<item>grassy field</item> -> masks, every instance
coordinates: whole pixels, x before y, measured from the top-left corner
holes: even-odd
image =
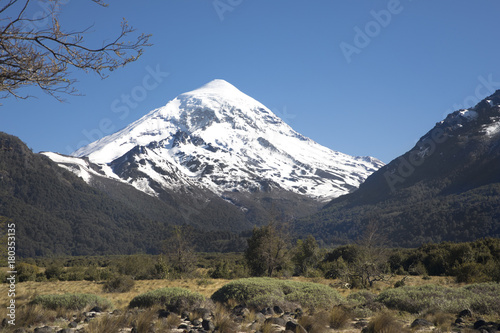
[[[143,293],[157,289],[168,287],[177,287],[184,288],[201,293],[206,297],[210,297],[215,291],[219,289],[230,281],[221,279],[181,279],[177,280],[137,280],[131,291],[123,293],[107,293],[103,291],[103,282],[79,281],[30,282],[17,283],[16,288],[16,296],[17,304],[20,305],[29,301],[36,295],[73,293],[85,293],[98,295],[107,298],[112,301],[116,308],[122,309],[127,307],[130,301],[136,296]],[[425,280],[418,276],[414,276],[406,279],[405,284],[411,286],[417,286],[427,284],[434,284],[446,286],[461,286],[462,284],[455,283],[453,278],[447,277],[433,277]],[[290,280],[306,282],[314,282],[332,286],[340,292],[343,296],[347,296],[355,290],[347,289],[342,288],[342,283],[337,280],[314,278],[294,277]],[[377,293],[391,287],[403,277],[396,276],[385,282],[380,282],[370,291]],[[7,284],[0,284],[0,292],[1,306],[7,305],[8,297],[8,288]]]
[[[91,294],[103,297],[111,301],[116,309],[125,310],[133,298],[139,295],[163,288],[173,287],[182,288],[199,293],[208,298],[232,280],[199,278],[191,279],[163,280],[138,280],[130,291],[121,293],[108,293],[103,291],[104,282],[78,281],[30,282],[17,283],[16,288],[16,306],[21,309],[38,295],[61,294]],[[365,318],[375,325],[378,321],[387,325],[396,325],[394,332],[409,332],[408,326],[417,318],[424,318],[437,323],[442,332],[451,332],[451,324],[454,320],[455,312],[425,311],[414,313],[393,309],[369,312],[353,312],[348,315],[338,312],[340,308],[333,307],[333,310],[313,309],[312,314],[304,317],[300,322],[304,325],[318,323],[326,320],[335,321],[334,316],[340,317],[337,321],[343,325],[341,331],[345,333],[357,332],[361,330],[353,328],[356,318]],[[313,282],[332,287],[354,308],[355,300],[364,294],[377,295],[394,292],[398,298],[405,290],[432,284],[438,289],[444,287],[450,288],[457,291],[466,285],[457,283],[453,277],[433,277],[409,276],[405,278],[405,288],[394,288],[394,284],[401,280],[404,276],[393,276],[390,280],[376,283],[373,288],[366,291],[358,289],[345,289],[339,280],[315,278],[294,277],[286,280],[301,282]],[[0,318],[4,318],[6,314],[6,306],[9,300],[7,284],[0,284]],[[482,315],[483,319],[497,321],[498,312],[490,315]],[[333,332],[338,330],[313,330],[309,332]]]

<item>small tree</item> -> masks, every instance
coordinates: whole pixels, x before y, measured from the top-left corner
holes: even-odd
[[[321,258],[320,248],[315,238],[311,234],[304,240],[299,239],[293,252],[292,261],[295,266],[295,270],[297,274],[302,275],[307,274],[308,271],[316,267],[319,262]]]
[[[289,260],[289,255],[288,238],[283,227],[278,229],[273,222],[260,228],[256,227],[253,230],[252,235],[248,240],[248,247],[245,253],[245,259],[253,276],[262,276],[264,275],[271,276],[276,272],[285,268]]]
[[[74,68],[97,73],[101,78],[107,77],[107,73],[138,59],[143,52],[143,48],[150,45],[148,41],[151,35],[140,34],[135,40],[127,40],[134,31],[124,19],[121,25],[121,32],[108,42],[104,42],[99,46],[92,46],[86,45],[86,36],[89,32],[89,28],[78,31],[67,31],[61,26],[57,17],[60,1],[56,0],[44,0],[45,14],[28,16],[30,5],[35,2],[31,0],[5,0],[0,6],[0,99],[12,96],[25,99],[31,96],[19,94],[18,90],[23,87],[30,86],[36,86],[61,101],[60,93],[75,94],[76,90],[73,86],[76,80],[69,75]],[[108,6],[101,0],[91,0],[96,4],[104,7]]]
[[[360,280],[363,287],[372,287],[374,282],[379,281],[386,281],[388,278],[388,257],[385,237],[379,233],[378,228],[375,224],[370,223],[366,228],[361,238],[356,242],[359,249],[359,254],[354,263],[352,273]]]
[[[164,241],[163,250],[170,266],[177,272],[182,274],[194,272],[195,266],[196,258],[191,240],[192,239],[190,229],[186,227],[174,226],[170,230],[170,236]]]
[[[339,278],[348,286],[365,288],[372,287],[374,282],[379,281],[387,281],[389,276],[388,272],[390,271],[388,260],[387,250],[384,237],[378,233],[377,227],[373,224],[369,224],[365,231],[356,244],[344,246],[338,248],[328,255],[334,263],[329,268],[329,275]]]

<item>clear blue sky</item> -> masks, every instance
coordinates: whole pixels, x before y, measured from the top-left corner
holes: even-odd
[[[412,0],[340,1],[324,0],[308,1],[286,0],[153,0],[142,1],[110,0],[108,8],[101,8],[88,1],[70,0],[61,5],[61,26],[76,30],[94,25],[88,43],[99,46],[99,41],[117,35],[122,16],[140,32],[153,33],[152,44],[140,60],[112,73],[109,78],[102,80],[95,75],[76,72],[77,88],[84,96],[66,96],[67,101],[62,103],[35,89],[25,90],[38,97],[26,100],[7,99],[0,101],[0,130],[18,136],[35,151],[54,151],[67,154],[89,140],[122,128],[154,108],[162,106],[179,94],[194,89],[215,78],[225,79],[273,110],[299,132],[332,149],[352,155],[371,155],[387,163],[413,146],[416,140],[450,112],[462,105],[468,107],[500,87],[500,19],[500,2],[493,0]],[[158,70],[163,74],[157,77],[158,85],[151,76],[143,83],[149,72]],[[120,98],[133,93],[135,97],[128,105]],[[32,12],[40,11],[42,1],[34,1]]]

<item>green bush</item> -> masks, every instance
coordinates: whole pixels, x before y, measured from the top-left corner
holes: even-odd
[[[82,310],[86,308],[91,308],[96,306],[101,307],[104,311],[113,307],[112,303],[108,300],[99,296],[90,294],[62,294],[58,295],[50,294],[48,295],[40,295],[35,297],[31,302],[31,304],[40,305],[45,308],[55,310],[60,308],[70,310]]]
[[[175,288],[162,288],[139,295],[133,298],[129,305],[130,308],[138,307],[141,308],[147,308],[156,305],[165,306],[175,312],[182,308],[186,309],[200,307],[201,303],[205,300],[204,296],[198,293],[190,291],[186,289],[173,287]]]
[[[231,277],[231,272],[226,261],[221,261],[216,264],[214,269],[213,269],[209,272],[209,276],[214,279],[230,279]]]
[[[104,292],[115,293],[122,293],[130,291],[134,286],[135,282],[130,276],[126,276],[120,275],[119,276],[112,278],[105,282],[103,289]]]
[[[377,295],[369,291],[365,290],[360,290],[360,291],[352,293],[348,295],[347,299],[356,305],[362,304],[373,303],[377,297]]]
[[[59,277],[60,280],[67,281],[79,281],[84,280],[85,274],[85,269],[82,267],[70,267],[63,271]]]
[[[17,277],[19,282],[31,281],[35,281],[38,273],[39,273],[39,269],[37,266],[25,263],[19,263],[16,268],[17,268]]]
[[[211,297],[213,301],[224,303],[231,299],[255,308],[259,308],[277,305],[284,306],[288,304],[296,304],[306,308],[330,308],[345,301],[341,295],[335,290],[328,286],[320,284],[307,282],[300,282],[267,278],[249,278],[232,281],[215,292]]]
[[[63,266],[59,264],[55,263],[47,267],[45,271],[46,278],[49,280],[55,281],[56,280],[61,280],[61,276],[64,270]]]
[[[431,285],[427,285],[415,287],[404,287],[393,289],[389,289],[380,293],[376,300],[390,308],[413,313],[418,313],[426,311],[439,311],[451,313],[457,313],[464,309],[469,309],[479,314],[500,314],[500,285],[495,283],[483,283],[470,285],[460,288],[448,288],[443,286]]]
[[[114,276],[113,275],[112,271],[108,268],[104,268],[98,267],[94,265],[91,265],[85,269],[84,276],[84,280],[91,281],[101,281],[110,279]]]

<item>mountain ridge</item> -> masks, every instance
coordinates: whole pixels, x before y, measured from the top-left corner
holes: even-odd
[[[359,237],[363,230],[370,224],[376,224],[394,246],[418,246],[425,242],[454,241],[468,241],[483,237],[500,237],[500,149],[500,89],[472,108],[458,110],[450,114],[421,137],[415,146],[375,172],[354,192],[332,200],[318,213],[296,223],[298,232],[311,232],[327,242],[345,242]]]

